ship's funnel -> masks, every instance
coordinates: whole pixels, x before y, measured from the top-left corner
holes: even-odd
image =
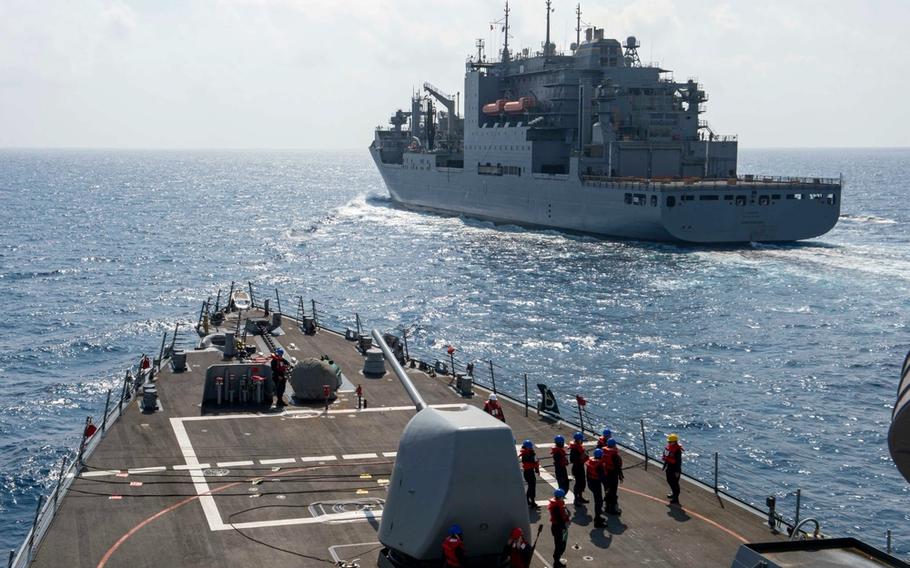
[[[379,529],[379,541],[389,549],[379,565],[410,566],[443,560],[442,543],[451,525],[459,524],[463,530],[466,556],[472,564],[496,557],[501,553],[512,529],[518,527],[529,535],[528,510],[511,428],[475,407],[464,406],[453,409],[426,408],[415,415],[405,428],[400,442]]]
[[[901,474],[910,482],[910,353],[907,354],[902,368],[896,403],[892,415],[892,421],[888,437],[889,447],[892,458]]]

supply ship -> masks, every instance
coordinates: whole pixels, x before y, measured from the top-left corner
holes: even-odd
[[[640,41],[630,36],[623,42],[605,37],[603,28],[587,27],[582,38],[581,9],[577,13],[576,40],[568,53],[558,52],[550,37],[550,1],[546,1],[547,29],[541,51],[510,50],[509,4],[501,21],[504,42],[496,57],[486,58],[483,39],[477,41],[477,52],[466,61],[464,85],[464,116],[459,116],[459,100],[427,82],[423,86],[426,95],[413,94],[409,110],[399,110],[390,118],[390,128],[378,128],[369,150],[393,200],[404,206],[537,227],[546,227],[632,239],[704,243],[784,242],[813,238],[832,230],[839,217],[843,179],[737,175],[737,137],[717,134],[703,118],[709,96],[695,79],[677,83],[669,70],[640,60]]]
[[[582,393],[554,394],[545,384],[537,384],[540,396],[514,380],[515,373],[484,366],[456,349],[417,351],[402,331],[366,333],[357,314],[333,314],[316,301],[297,300],[293,314],[282,313],[277,289],[272,303],[250,283],[244,293],[232,292],[205,301],[198,313],[196,342],[177,342],[177,330],[154,343],[155,357],[137,354],[136,363],[108,393],[103,411],[85,422],[80,443],[60,466],[58,481],[49,494],[39,500],[31,528],[20,548],[10,553],[8,566],[88,568],[152,566],[286,567],[311,566],[418,568],[442,566],[442,543],[453,524],[463,528],[465,568],[510,566],[504,547],[515,529],[521,529],[532,548],[530,567],[556,566],[547,510],[528,506],[515,441],[533,440],[541,466],[535,482],[537,505],[546,505],[557,486],[549,450],[558,435],[570,439],[579,431],[590,450],[605,424],[585,411]],[[786,514],[770,495],[761,508],[725,491],[716,467],[713,481],[692,476],[684,456],[682,488],[678,503],[668,502],[659,453],[648,449],[643,424],[641,444],[635,444],[634,433],[615,433],[622,451],[625,479],[618,492],[621,511],[611,512],[602,526],[595,522],[593,504],[576,504],[571,490],[566,497],[570,514],[568,547],[560,560],[571,566],[768,567],[909,566],[893,555],[854,538],[825,538],[820,528],[825,512],[813,510],[812,517]],[[893,455],[904,475],[910,477],[907,455],[910,425],[906,415],[910,364],[905,364],[890,440]],[[272,364],[277,357],[287,365],[288,392],[279,399]],[[480,409],[491,394],[499,394],[504,422]],[[573,394],[579,412],[566,411]]]

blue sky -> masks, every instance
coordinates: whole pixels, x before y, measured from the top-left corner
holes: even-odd
[[[406,105],[412,88],[427,80],[450,92],[462,90],[464,61],[478,37],[499,45],[502,35],[490,31],[490,22],[501,17],[502,2],[481,0],[349,0],[341,3],[310,0],[125,1],[121,0],[42,1],[4,0],[0,3],[0,147],[259,148],[356,148],[368,145],[373,127],[386,121],[394,109]],[[745,1],[601,0],[582,2],[583,21],[605,28],[608,37],[638,36],[643,59],[673,70],[678,81],[697,76],[709,93],[707,119],[716,132],[738,134],[744,147],[909,146],[910,40],[910,2],[905,0],[855,1],[837,0]],[[512,0],[513,46],[539,48],[544,36],[544,0]],[[574,40],[574,2],[554,0],[552,37],[561,48]]]

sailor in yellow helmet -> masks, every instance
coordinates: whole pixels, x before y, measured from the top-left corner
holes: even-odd
[[[666,478],[671,491],[667,496],[671,504],[679,504],[680,484],[683,448],[679,443],[679,435],[672,433],[667,436],[667,443],[663,455],[663,468],[666,473]]]

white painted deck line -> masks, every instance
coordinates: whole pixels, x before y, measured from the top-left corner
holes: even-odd
[[[133,474],[149,473],[152,472],[165,471],[167,468],[164,466],[158,466],[154,467],[148,467],[128,469],[128,473]]]
[[[382,455],[385,457],[395,457],[397,456],[397,452],[393,451],[394,452],[382,452]]]
[[[217,467],[232,467],[247,466],[254,465],[254,462],[251,460],[244,461],[217,462]]]
[[[362,453],[360,454],[343,454],[342,458],[346,460],[352,460],[367,459],[376,458],[379,456],[375,453]]]
[[[219,530],[224,530],[272,527],[295,525],[312,524],[336,522],[355,521],[377,518],[381,518],[381,511],[352,511],[350,512],[338,513],[322,515],[317,517],[282,519],[276,520],[239,523],[235,523],[227,525]]]
[[[265,465],[273,465],[282,464],[295,463],[296,462],[295,458],[280,458],[276,459],[268,459],[260,460],[260,464]]]
[[[226,526],[223,522],[205,477],[200,469],[190,469],[190,474],[196,491],[199,496],[199,501],[211,530],[223,530]],[[200,467],[199,462],[181,418],[171,418],[170,421],[182,453],[183,453],[186,465]]]
[[[172,469],[176,471],[182,471],[200,469],[205,469],[210,468],[210,463],[201,463],[203,464],[194,465],[182,464],[174,465]]]
[[[309,456],[301,457],[300,461],[304,463],[314,462],[331,461],[335,461],[339,458],[333,455],[328,455],[324,456]]]

